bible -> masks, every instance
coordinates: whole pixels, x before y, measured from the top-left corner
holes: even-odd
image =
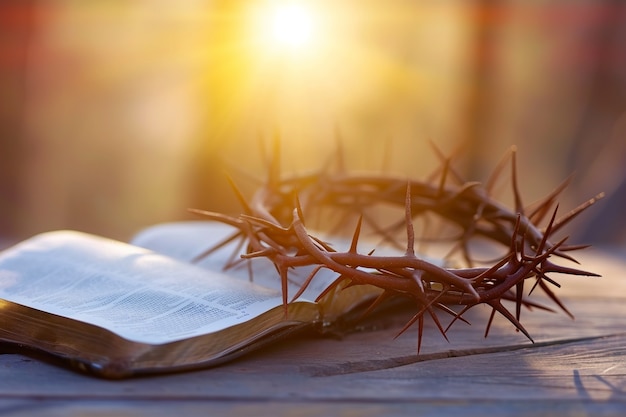
[[[142,230],[129,244],[75,231],[54,231],[35,236],[0,253],[0,340],[51,355],[79,370],[108,378],[119,378],[152,373],[180,371],[217,365],[308,326],[323,327],[375,298],[380,292],[377,288],[366,286],[344,288],[340,285],[327,291],[338,275],[328,270],[319,271],[303,293],[295,301],[284,304],[280,280],[273,264],[266,259],[249,260],[224,271],[237,249],[232,243],[197,261],[202,253],[227,238],[233,229],[219,222],[198,221],[161,224]],[[289,297],[297,293],[308,274],[300,270],[289,274]]]

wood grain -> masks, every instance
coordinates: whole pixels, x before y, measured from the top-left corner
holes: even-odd
[[[498,415],[626,415],[626,263],[624,254],[594,250],[580,257],[584,268],[602,273],[602,278],[565,278],[559,292],[576,318],[572,320],[562,312],[522,311],[522,321],[536,341],[531,343],[504,319],[496,320],[488,338],[483,338],[484,326],[490,310],[480,308],[470,313],[471,326],[456,322],[450,333],[450,343],[445,341],[432,325],[427,328],[422,352],[416,355],[416,330],[412,329],[396,339],[394,335],[410,315],[410,311],[397,311],[367,320],[357,332],[319,336],[307,332],[220,367],[193,372],[119,381],[101,380],[79,374],[39,359],[13,352],[0,355],[0,411],[4,415],[112,415],[129,416],[192,415],[200,413],[239,415],[389,415],[412,414],[445,416]]]

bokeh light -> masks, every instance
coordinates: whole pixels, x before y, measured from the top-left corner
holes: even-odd
[[[427,176],[439,162],[430,148],[431,141],[448,154],[459,155],[457,169],[473,180],[481,180],[512,144],[518,145],[521,191],[531,201],[547,193],[573,170],[580,173],[563,197],[566,208],[603,190],[617,196],[624,187],[626,96],[625,81],[626,7],[619,2],[593,1],[488,2],[397,0],[238,0],[219,2],[208,0],[133,0],[129,1],[31,0],[24,2],[0,2],[0,226],[5,233],[24,237],[44,230],[72,228],[123,238],[144,225],[185,217],[187,206],[223,211],[240,209],[223,172],[229,172],[247,194],[264,175],[269,137],[281,136],[284,172],[305,172],[325,166],[335,152],[339,135],[349,170],[378,171],[419,178]]]

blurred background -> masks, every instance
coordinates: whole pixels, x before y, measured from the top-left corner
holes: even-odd
[[[0,2],[0,235],[12,241],[51,229],[72,228],[124,240],[152,223],[190,218],[187,207],[238,213],[240,209],[224,175],[228,171],[247,193],[255,188],[252,179],[265,177],[265,155],[272,135],[281,134],[283,172],[303,172],[323,166],[336,151],[336,136],[340,134],[348,168],[356,171],[385,169],[401,176],[424,178],[438,163],[429,142],[456,158],[456,167],[469,180],[483,180],[512,145],[517,145],[521,189],[528,203],[548,193],[573,171],[574,179],[562,198],[562,209],[568,209],[604,190],[608,196],[575,222],[573,234],[585,243],[626,243],[622,211],[626,202],[626,3],[620,0],[511,0],[507,1],[417,0],[266,0],[4,0]]]

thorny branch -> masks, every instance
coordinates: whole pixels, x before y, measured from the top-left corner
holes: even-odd
[[[331,174],[323,172],[289,178],[280,178],[275,156],[267,183],[261,186],[249,202],[232,183],[244,210],[240,216],[234,217],[202,210],[191,210],[208,218],[229,224],[236,229],[236,233],[217,247],[239,239],[238,251],[244,248],[242,259],[265,257],[273,262],[280,276],[284,306],[289,302],[287,291],[288,274],[291,269],[307,266],[316,266],[294,298],[299,296],[320,269],[326,268],[337,273],[338,277],[329,290],[343,282],[353,285],[372,285],[384,290],[367,311],[392,296],[405,296],[415,303],[416,313],[399,333],[418,323],[418,352],[421,346],[424,316],[430,316],[444,337],[452,324],[458,320],[465,321],[464,314],[479,304],[489,305],[493,310],[486,327],[487,336],[496,312],[502,315],[531,341],[531,336],[520,322],[521,306],[549,309],[528,300],[524,293],[526,281],[531,279],[532,289],[539,288],[567,314],[571,314],[549,286],[560,286],[549,274],[598,276],[591,272],[560,265],[553,259],[576,260],[568,253],[586,247],[566,244],[567,238],[555,240],[555,233],[604,195],[600,194],[558,218],[557,198],[567,185],[567,180],[530,209],[524,207],[517,182],[515,150],[511,154],[511,185],[515,206],[513,210],[492,198],[491,191],[496,176],[501,175],[502,165],[485,184],[464,181],[451,167],[445,157],[437,177],[432,181],[405,180],[386,176],[354,176],[339,172]],[[432,213],[461,231],[454,239],[467,265],[462,268],[441,267],[415,255],[413,219]],[[358,216],[349,251],[342,252],[312,235],[306,227],[303,212],[314,212],[323,208]],[[407,238],[405,254],[392,256],[359,253],[357,249],[364,220],[383,240],[395,242],[394,234],[400,226],[405,229]],[[506,254],[489,266],[477,267],[469,250],[469,241],[476,237],[482,237],[506,249]],[[402,221],[388,227],[382,227],[368,214],[369,210],[382,205],[404,208],[405,215]],[[445,329],[439,318],[440,313],[451,315],[453,320]],[[514,313],[503,305],[502,300],[513,301],[515,308]],[[538,226],[551,211],[551,217],[545,227]],[[459,313],[452,310],[451,305],[462,305]]]

